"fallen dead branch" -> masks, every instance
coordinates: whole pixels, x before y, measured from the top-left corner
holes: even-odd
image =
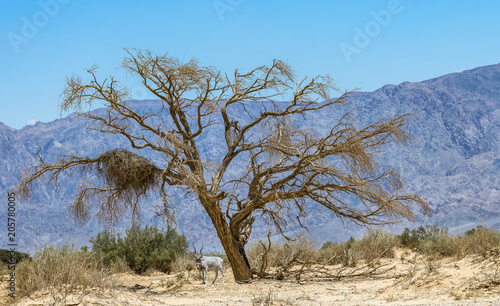
[[[363,261],[358,261],[354,264],[331,264],[336,261],[334,257],[326,259],[317,256],[312,243],[306,239],[299,238],[297,244],[293,245],[284,244],[280,250],[278,255],[270,253],[271,242],[268,236],[267,245],[260,241],[259,245],[261,252],[258,257],[260,262],[260,269],[252,269],[252,273],[258,277],[254,279],[294,280],[299,281],[318,279],[340,279],[344,278],[372,276],[386,273],[395,267],[389,264],[381,264],[381,260],[386,253],[387,249],[381,252],[379,256],[362,264]],[[273,271],[266,271],[271,261],[274,268]],[[272,255],[275,258],[268,258]],[[356,261],[348,261],[353,263]]]

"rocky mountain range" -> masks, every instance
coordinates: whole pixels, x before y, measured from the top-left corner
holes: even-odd
[[[427,217],[417,211],[417,224],[403,222],[388,228],[396,232],[406,226],[412,227],[428,224],[444,225],[458,233],[480,224],[500,229],[500,64],[450,74],[421,82],[405,82],[398,85],[387,85],[373,92],[356,92],[350,95],[350,107],[354,119],[360,126],[370,124],[376,120],[406,113],[413,113],[408,125],[409,133],[415,139],[406,146],[390,145],[381,155],[379,162],[383,166],[398,168],[405,181],[406,191],[422,195],[429,203],[434,215]],[[31,162],[39,149],[46,162],[55,161],[59,155],[74,153],[94,157],[112,148],[127,148],[127,140],[115,135],[111,136],[87,129],[88,122],[72,113],[66,117],[47,123],[39,123],[17,130],[0,123],[0,193],[3,197],[0,215],[5,221],[7,212],[7,194],[18,182],[23,171]],[[62,244],[69,239],[79,245],[88,244],[89,239],[107,227],[93,218],[82,224],[77,224],[67,210],[78,185],[79,177],[68,172],[56,187],[46,183],[35,185],[31,200],[16,199],[17,219],[16,237],[20,250],[32,253],[36,247],[50,243]],[[203,241],[206,250],[219,248],[217,237],[208,217],[193,196],[176,190],[174,198],[178,231],[186,235],[189,241]],[[358,236],[366,230],[337,219],[332,213],[314,206],[305,219],[311,233],[318,242],[344,240],[352,236]],[[218,160],[224,152],[223,135],[214,130],[203,138],[198,145],[206,160]],[[320,130],[328,128],[337,114],[321,112],[301,123],[303,127]],[[166,226],[160,219],[154,218],[153,206],[160,203],[159,197],[152,197],[143,202],[142,209],[142,223]],[[140,112],[151,112],[158,105],[152,100],[127,102]],[[251,238],[257,238],[268,231],[264,223],[258,223]],[[130,224],[130,220],[126,218],[113,229],[120,233]],[[163,158],[150,152],[140,152],[160,165]],[[103,112],[101,108],[92,112]],[[6,237],[2,245],[7,245]]]

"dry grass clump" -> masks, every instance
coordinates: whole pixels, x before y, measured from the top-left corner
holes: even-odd
[[[363,236],[354,246],[358,253],[360,253],[363,260],[370,262],[378,258],[394,258],[394,247],[397,245],[394,236],[388,232],[384,231],[380,229],[374,230],[376,231],[371,231]]]
[[[482,256],[484,259],[490,256],[492,250],[500,248],[500,232],[481,226],[477,226],[477,227],[468,231],[464,235],[464,246],[466,255],[470,255],[474,254]]]
[[[341,243],[336,243],[328,242],[324,243],[318,252],[318,256],[325,262],[332,264],[340,264],[353,267],[357,265],[360,261],[371,262],[379,258],[394,258],[394,247],[397,245],[395,237],[390,233],[377,229],[378,230],[368,232],[359,241],[351,237],[347,242]]]
[[[193,258],[190,254],[185,254],[183,255],[178,257],[173,261],[171,265],[172,273],[177,272],[181,272],[186,271],[190,272],[196,269],[195,264],[195,262]],[[228,260],[224,260],[224,264],[228,264]]]
[[[58,301],[75,292],[80,292],[83,294],[92,288],[93,291],[97,290],[102,292],[112,286],[109,276],[109,270],[103,266],[100,259],[88,252],[77,250],[73,245],[66,244],[60,247],[52,245],[41,248],[37,250],[31,261],[23,261],[16,267],[17,289],[16,293],[18,298],[29,296],[38,291],[47,290],[54,300]]]
[[[277,270],[276,277],[279,279],[283,279],[284,277],[294,265],[302,265],[312,263],[315,259],[317,248],[315,242],[305,235],[301,235],[294,241],[277,245],[273,245],[269,239],[267,243],[260,241],[250,244],[247,254],[251,267],[255,267],[258,271],[258,276],[264,276],[269,268],[274,268]]]
[[[255,306],[262,306],[273,305],[277,306],[286,305],[296,305],[289,299],[284,299],[279,297],[278,294],[274,293],[270,288],[269,291],[264,293],[265,292],[261,292],[258,296],[255,296],[252,300],[252,305]]]
[[[315,256],[316,248],[316,243],[310,239],[311,238],[305,235],[300,235],[296,241],[291,242],[282,244],[277,246],[273,248],[273,252],[269,262],[270,266],[277,267],[282,267],[295,260],[301,262],[311,260]]]
[[[8,270],[8,265],[5,263],[1,261],[0,262],[0,275],[5,275],[10,273],[11,272],[9,268]]]
[[[397,244],[394,237],[389,233],[380,230],[376,230],[364,235],[359,241],[352,238],[344,243],[337,243],[327,242],[318,250],[316,242],[305,235],[299,236],[297,240],[278,245],[272,245],[269,239],[267,243],[261,241],[251,244],[247,252],[247,256],[251,266],[255,268],[254,273],[261,277],[280,279],[288,279],[293,278],[298,280],[317,277],[338,278],[350,276],[374,273],[380,267],[379,258],[394,258],[394,248]]]
[[[270,267],[276,267],[281,266],[285,263],[289,262],[292,258],[303,260],[310,258],[316,252],[316,243],[307,236],[301,234],[296,240],[280,244],[274,245],[269,241],[266,243],[260,240],[257,242],[251,243],[246,253],[251,266],[254,267],[261,266],[262,262],[262,255],[267,252],[267,265]]]

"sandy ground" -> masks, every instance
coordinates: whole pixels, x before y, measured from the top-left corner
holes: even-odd
[[[168,275],[159,272],[148,276],[141,276],[124,273],[113,275],[114,287],[104,292],[91,291],[58,298],[51,292],[38,292],[18,302],[17,305],[51,305],[57,300],[56,305],[430,305],[500,305],[500,259],[496,257],[485,259],[477,257],[469,257],[459,260],[448,259],[440,260],[429,260],[421,256],[400,253],[393,259],[383,261],[382,274],[370,276],[335,279],[314,279],[302,282],[292,281],[256,280],[246,284],[236,284],[229,268],[226,272],[225,284],[219,279],[212,285],[214,273],[209,272],[209,285],[202,285],[200,277],[195,271]]]

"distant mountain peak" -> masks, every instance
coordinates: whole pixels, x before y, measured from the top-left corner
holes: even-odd
[[[5,130],[14,131],[17,130],[13,128],[2,122],[0,122],[0,130]]]

